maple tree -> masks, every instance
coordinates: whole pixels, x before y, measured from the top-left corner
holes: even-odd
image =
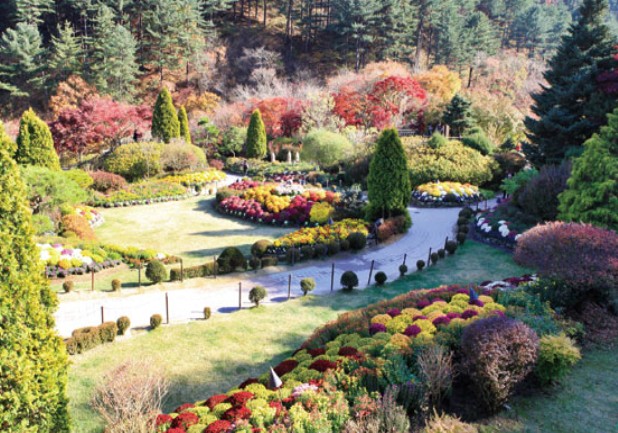
[[[245,113],[247,118],[256,108],[260,111],[268,136],[274,138],[285,136],[290,136],[297,132],[300,128],[302,123],[302,111],[303,107],[301,101],[293,98],[276,97],[255,101],[252,105],[251,109]]]

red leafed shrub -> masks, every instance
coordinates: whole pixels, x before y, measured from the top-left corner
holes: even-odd
[[[302,123],[302,105],[301,101],[291,98],[276,97],[258,101],[252,105],[251,109],[244,114],[247,119],[255,109],[259,109],[268,135],[273,138],[285,136],[289,137],[298,131]]]
[[[552,280],[557,280],[559,284],[549,284],[541,294],[543,298],[548,300],[555,306],[574,307],[587,300],[602,302],[607,302],[611,295],[618,290],[618,234],[614,231],[603,229],[587,224],[553,222],[539,225],[524,233],[518,240],[513,259],[519,264],[537,269],[540,277]]]
[[[172,425],[173,428],[180,428],[185,430],[189,427],[198,423],[200,418],[194,413],[188,412],[184,412],[186,413],[181,413],[173,420]]]
[[[299,364],[298,361],[291,359],[283,361],[274,368],[275,373],[280,377],[287,373],[291,372]]]
[[[359,355],[360,353],[357,349],[352,347],[344,346],[339,349],[338,354],[339,356],[350,357],[354,357]]]
[[[324,355],[326,353],[326,349],[324,348],[317,348],[315,349],[309,349],[307,352],[314,358],[318,356]]]
[[[466,310],[461,313],[461,318],[465,320],[470,319],[470,318],[478,315],[478,312],[474,310]]]
[[[234,406],[240,406],[244,405],[247,401],[254,397],[254,394],[250,392],[246,391],[241,391],[243,392],[238,392],[229,397],[225,402],[228,403],[232,404]]]
[[[436,318],[432,321],[433,325],[437,326],[442,325],[447,325],[449,324],[451,319],[449,317],[445,316],[441,316]]]
[[[164,432],[166,433],[186,433],[186,430],[182,428],[176,427],[172,427],[174,428],[169,428],[169,429]]]
[[[195,406],[195,404],[191,403],[185,403],[175,409],[174,412],[179,414],[185,411],[187,409],[196,407]]]
[[[93,180],[92,188],[97,191],[104,193],[108,193],[113,191],[117,191],[123,189],[127,186],[127,182],[122,176],[107,172],[103,171],[97,171],[88,173]]]
[[[168,426],[172,424],[173,419],[170,415],[166,414],[159,414],[156,418],[155,422],[155,426],[157,427],[164,426]]]
[[[535,332],[522,322],[498,316],[479,320],[466,327],[462,335],[461,346],[464,367],[487,408],[492,411],[498,410],[507,400],[516,384],[522,380],[534,367],[537,357],[539,339]]]
[[[226,420],[218,420],[208,425],[204,431],[204,433],[225,433],[231,430],[232,428],[232,423]]]
[[[389,218],[384,221],[377,229],[377,236],[379,241],[384,241],[397,234],[404,233],[406,230],[406,224],[407,224],[405,216],[396,216],[398,217]]]
[[[223,418],[230,421],[233,421],[241,419],[249,419],[251,416],[251,410],[244,406],[238,406],[232,408],[228,410],[223,414]]]
[[[210,397],[204,404],[206,406],[210,408],[211,410],[217,405],[224,402],[228,397],[227,395],[223,394],[218,394],[220,395],[215,395]]]
[[[281,414],[284,409],[284,408],[281,402],[277,401],[271,401],[269,404],[270,407],[276,409],[276,415],[274,416],[278,417]]]
[[[223,169],[225,165],[223,161],[216,159],[210,159],[209,158],[208,163],[209,166],[218,170],[223,170]]]
[[[336,362],[325,360],[316,360],[307,368],[314,370],[315,370],[319,372],[324,372],[330,369],[335,369],[339,366]]]
[[[239,385],[239,388],[242,389],[246,388],[248,385],[253,384],[259,383],[259,380],[256,378],[250,378],[246,380]]]

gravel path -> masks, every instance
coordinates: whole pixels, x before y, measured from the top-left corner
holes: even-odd
[[[398,268],[407,253],[407,266],[412,272],[418,259],[426,260],[430,246],[434,250],[443,247],[446,236],[452,237],[460,208],[408,208],[414,222],[409,232],[394,241],[368,248],[357,254],[347,253],[335,256],[333,260],[313,261],[288,268],[272,268],[257,273],[251,272],[206,280],[195,280],[196,287],[168,291],[170,322],[175,323],[203,318],[203,307],[209,306],[214,314],[231,312],[237,310],[239,303],[238,281],[242,281],[242,306],[247,309],[251,304],[248,299],[248,293],[251,287],[260,284],[267,288],[269,296],[265,304],[287,300],[289,275],[292,275],[292,297],[300,296],[299,281],[306,277],[313,277],[317,284],[314,294],[324,295],[330,293],[332,264],[335,263],[334,289],[338,291],[340,275],[347,270],[353,270],[359,277],[359,289],[366,288],[372,261],[374,261],[373,276],[378,271],[386,272],[389,282],[399,276]],[[123,315],[130,317],[133,327],[147,326],[151,315],[157,313],[166,318],[165,302],[166,292],[158,290],[129,295],[97,294],[95,299],[62,300],[56,315],[56,326],[61,336],[69,336],[73,329],[101,324],[101,306],[106,320],[114,320]]]

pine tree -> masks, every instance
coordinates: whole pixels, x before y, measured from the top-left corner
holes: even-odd
[[[471,108],[471,103],[467,99],[457,93],[447,107],[443,115],[443,121],[451,128],[451,135],[456,136],[460,136],[468,129],[474,125],[474,121],[472,117]]]
[[[191,144],[192,140],[191,139],[188,118],[185,107],[182,105],[178,111],[178,117],[180,132],[180,136],[184,139],[187,144]]]
[[[435,35],[434,40],[434,60],[436,64],[443,64],[453,67],[459,67],[465,63],[469,53],[468,47],[469,43],[468,39],[469,35],[465,30],[465,17],[460,13],[458,5],[452,1],[444,1],[433,13],[432,23],[434,28]]]
[[[367,180],[368,186],[368,196],[370,207],[375,212],[380,212],[382,217],[389,217],[395,211],[405,211],[411,197],[411,185],[406,156],[396,128],[383,130],[377,142],[375,152],[371,161]]]
[[[559,195],[559,218],[563,220],[589,223],[614,230],[618,230],[618,108],[608,115],[608,125],[601,128],[600,132],[585,142],[582,155],[574,159],[571,176],[567,183],[567,189]]]
[[[62,27],[58,26],[58,36],[52,36],[52,54],[49,62],[49,66],[56,76],[57,81],[64,81],[71,75],[81,75],[82,69],[81,61],[82,53],[82,49],[81,42],[74,32],[73,28],[69,22],[65,21]]]
[[[33,238],[31,215],[26,198],[26,189],[19,175],[18,167],[4,148],[0,148],[0,226],[0,256],[2,260],[2,271],[0,275],[0,357],[2,367],[0,375],[0,425],[4,432],[13,433],[32,432],[69,433],[69,421],[66,392],[68,362],[65,347],[61,339],[55,334],[53,313],[57,306],[57,300],[44,275]]]
[[[167,88],[163,88],[157,98],[153,112],[151,132],[152,132],[152,136],[167,143],[169,143],[171,139],[180,137],[180,126],[177,114],[173,104],[171,95]]]
[[[265,127],[261,115],[260,111],[257,109],[253,111],[247,131],[246,148],[246,156],[249,158],[265,158],[267,151],[267,139]]]
[[[23,113],[20,123],[19,131],[16,142],[17,148],[15,155],[15,159],[18,164],[27,165],[35,165],[45,167],[54,170],[61,170],[58,156],[55,150],[52,135],[49,128],[45,122],[40,119],[32,109],[29,109]]]
[[[564,157],[580,152],[582,144],[605,123],[605,114],[616,108],[616,96],[606,94],[597,86],[596,79],[600,73],[614,69],[617,63],[612,59],[616,42],[605,22],[607,14],[607,0],[585,0],[579,12],[580,16],[579,20],[571,26],[556,54],[549,62],[549,69],[544,75],[548,84],[544,86],[541,92],[533,95],[534,104],[531,111],[539,118],[526,117],[525,121],[530,142],[524,149],[530,159],[536,164],[560,162]]]
[[[32,25],[38,25],[42,23],[44,14],[53,12],[54,8],[54,0],[20,0],[15,2],[16,4],[16,18],[18,22],[20,22]]]

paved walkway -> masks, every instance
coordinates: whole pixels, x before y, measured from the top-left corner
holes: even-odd
[[[299,283],[302,278],[313,277],[317,284],[314,294],[323,295],[330,293],[332,264],[335,263],[334,289],[340,289],[339,280],[342,273],[347,270],[355,271],[359,277],[359,289],[366,288],[372,260],[374,264],[373,276],[378,271],[385,272],[390,282],[399,276],[398,268],[407,253],[407,264],[410,272],[414,270],[417,259],[427,260],[428,251],[430,247],[436,250],[443,247],[446,236],[452,238],[454,229],[460,208],[408,208],[414,222],[409,232],[395,241],[366,249],[357,254],[349,253],[337,255],[330,260],[309,262],[286,268],[272,268],[257,273],[249,272],[216,279],[196,280],[194,288],[172,290],[168,292],[170,322],[185,322],[203,317],[203,307],[210,306],[214,314],[235,311],[239,304],[238,282],[242,281],[242,306],[247,309],[251,304],[248,299],[248,292],[253,286],[260,284],[267,288],[269,297],[265,304],[287,300],[289,275],[292,274],[292,297],[301,296]],[[73,329],[101,324],[101,306],[106,320],[114,320],[123,315],[129,316],[134,327],[147,326],[151,315],[157,313],[166,318],[166,292],[158,290],[130,295],[99,294],[93,299],[61,301],[56,317],[56,326],[61,336],[69,336]]]

